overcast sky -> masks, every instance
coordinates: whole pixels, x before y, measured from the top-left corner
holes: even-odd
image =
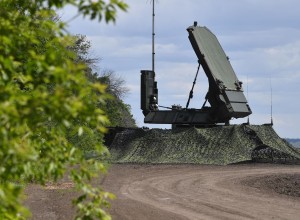
[[[300,0],[170,0],[156,0],[156,71],[159,93],[159,105],[168,106],[179,104],[185,106],[197,68],[197,58],[188,39],[187,27],[198,21],[198,25],[207,27],[217,36],[235,71],[239,80],[243,82],[245,94],[253,113],[250,117],[250,123],[255,124],[270,123],[271,101],[271,84],[273,93],[273,112],[274,128],[281,137],[300,138],[300,101]],[[138,126],[162,127],[158,125],[150,126],[143,123],[143,117],[140,107],[140,70],[151,69],[151,34],[152,8],[150,0],[125,0],[130,5],[127,13],[119,12],[116,24],[109,25],[86,19],[78,18],[68,23],[70,33],[86,35],[92,44],[92,53],[102,59],[99,65],[101,70],[108,69],[113,70],[120,76],[124,78],[130,91],[124,101],[131,105],[133,115],[137,122]],[[202,69],[199,74],[192,101],[189,107],[198,108],[202,106],[208,87],[208,81]],[[69,8],[60,13],[63,20],[68,20],[77,12]],[[245,123],[247,119],[232,120],[232,123]]]

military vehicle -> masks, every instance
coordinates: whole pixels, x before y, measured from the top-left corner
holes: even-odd
[[[241,118],[249,116],[252,112],[243,92],[242,82],[238,79],[229,61],[216,36],[206,27],[198,26],[196,22],[187,28],[189,39],[198,59],[198,68],[185,107],[178,105],[167,107],[159,105],[158,85],[155,78],[154,15],[154,0],[153,4],[152,37],[152,70],[141,70],[141,108],[144,113],[144,123],[161,124],[171,124],[173,129],[124,128],[120,127],[111,129],[105,141],[110,150],[111,156],[111,161],[119,163],[183,163],[206,164],[216,164],[221,165],[251,161],[259,162],[300,163],[300,153],[277,135],[272,126],[272,104],[271,108],[271,123],[262,125],[250,125],[249,121],[241,125],[219,126],[215,125],[228,125],[231,118]],[[200,109],[189,108],[198,74],[201,65],[207,77],[209,85],[205,100]],[[160,110],[164,107],[168,110]]]
[[[145,117],[144,120],[145,123],[160,124],[171,124],[177,126],[187,125],[198,126],[202,126],[213,125],[221,123],[229,124],[230,119],[235,118],[242,118],[250,115],[252,112],[243,93],[242,82],[239,81],[229,61],[216,36],[206,27],[197,26],[197,22],[194,22],[194,25],[187,28],[189,36],[188,37],[197,56],[199,65],[185,108],[178,105],[170,106],[168,110],[160,110],[158,102],[158,87],[155,78],[155,70],[141,70],[141,108]],[[190,101],[193,97],[193,91],[200,67],[201,65],[208,79],[209,87],[205,100],[201,108],[197,109],[188,108]],[[210,107],[205,106],[208,100]]]

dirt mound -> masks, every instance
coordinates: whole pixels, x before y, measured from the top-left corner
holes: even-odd
[[[113,162],[124,163],[183,163],[206,164],[215,164],[222,165],[255,160],[269,160],[274,161],[285,160],[300,160],[300,155],[298,151],[287,142],[278,136],[271,126],[267,125],[233,125],[229,126],[221,126],[206,128],[184,128],[172,130],[166,129],[147,129],[149,130],[137,129],[125,130],[117,134],[109,148],[111,153]]]
[[[296,173],[298,174],[280,174],[266,175],[262,177],[255,177],[249,178],[246,180],[241,183],[264,191],[269,192],[277,193],[285,195],[295,197],[299,197],[300,199],[300,174]]]

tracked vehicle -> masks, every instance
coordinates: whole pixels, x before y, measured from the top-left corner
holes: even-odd
[[[155,74],[154,70],[141,70],[141,108],[145,117],[144,120],[145,123],[160,124],[185,125],[203,126],[221,123],[229,124],[229,120],[233,118],[242,118],[251,114],[252,112],[243,93],[242,82],[239,81],[229,61],[216,36],[206,27],[197,26],[197,22],[194,22],[194,25],[187,28],[189,36],[188,37],[197,56],[199,65],[198,66],[196,75],[185,108],[179,105],[175,105],[166,110],[159,110],[160,106],[158,103],[158,86],[155,78]],[[200,109],[193,109],[189,108],[190,101],[193,97],[193,91],[200,67],[201,65],[208,79],[209,84],[209,88],[205,98],[205,102]],[[205,106],[208,100],[210,107]]]

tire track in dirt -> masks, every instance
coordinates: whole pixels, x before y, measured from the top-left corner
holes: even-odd
[[[263,193],[258,189],[247,186],[241,184],[241,181],[254,176],[262,176],[273,174],[300,174],[300,166],[260,166],[256,167],[242,166],[229,166],[225,167],[213,166],[188,166],[184,165],[175,167],[169,166],[158,166],[153,168],[147,173],[147,169],[139,168],[143,178],[137,178],[133,181],[129,181],[120,187],[120,192],[124,197],[162,211],[168,212],[184,219],[289,219],[299,219],[300,213],[300,199],[274,194]]]
[[[221,166],[187,165],[136,165],[114,164],[109,168],[108,175],[103,178],[94,180],[93,184],[102,186],[104,190],[112,192],[117,196],[116,200],[111,201],[111,206],[109,210],[114,220],[151,220],[222,219],[280,219],[299,220],[300,212],[300,197],[293,197],[276,193],[273,189],[283,184],[276,184],[275,180],[280,179],[289,184],[288,189],[293,185],[294,195],[299,195],[300,189],[300,166],[256,164]],[[70,187],[69,181],[65,178],[60,185],[51,185],[44,188],[30,183],[26,190],[27,199],[25,203],[33,213],[32,219],[74,219],[75,211],[70,201],[78,194],[71,188],[66,190],[65,186]],[[268,190],[268,183],[272,183],[272,190]],[[291,177],[296,177],[290,182],[285,181]]]

